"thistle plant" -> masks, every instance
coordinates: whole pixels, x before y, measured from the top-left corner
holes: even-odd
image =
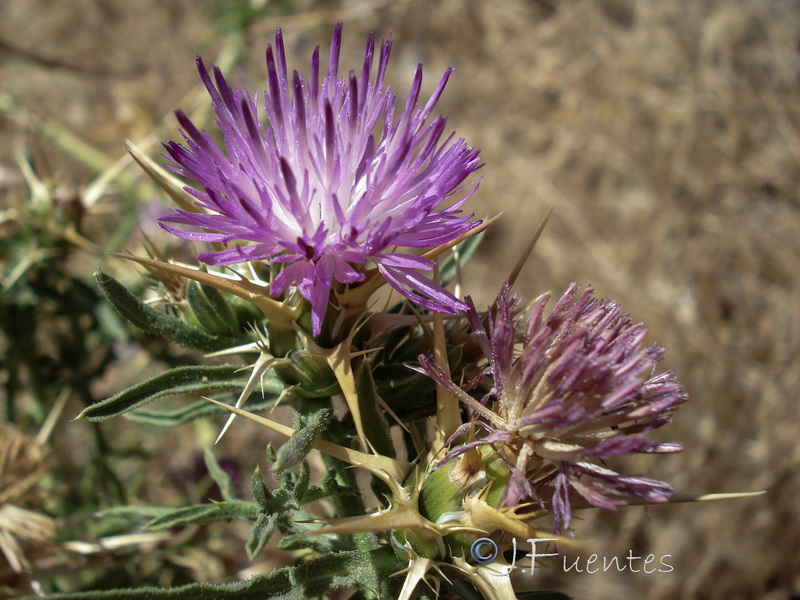
[[[334,30],[325,72],[319,47],[313,52],[309,74],[289,73],[280,29],[266,51],[267,89],[261,95],[231,87],[221,71],[197,62],[201,80],[211,96],[218,132],[204,132],[179,111],[183,140],[165,143],[167,168],[191,182],[185,186],[133,147],[134,156],[179,206],[158,220],[162,228],[201,246],[200,266],[168,261],[151,242],[148,257],[118,254],[145,267],[160,304],[146,303],[105,272],[97,272],[97,282],[118,313],[140,329],[206,355],[195,364],[176,367],[83,410],[82,417],[95,422],[126,414],[135,420],[173,426],[201,417],[228,417],[221,434],[238,426],[235,416],[253,421],[285,438],[278,447],[266,446],[266,460],[277,484],[262,476],[259,453],[243,447],[240,455],[253,466],[252,499],[237,498],[236,487],[210,450],[205,454],[207,467],[222,493],[222,500],[188,507],[121,506],[104,511],[101,518],[125,518],[153,531],[234,519],[252,522],[244,550],[252,560],[274,537],[293,565],[234,584],[198,583],[176,588],[126,591],[125,598],[301,598],[323,596],[338,588],[356,588],[358,598],[516,598],[508,552],[515,540],[544,539],[570,545],[572,510],[670,502],[671,485],[644,476],[621,474],[606,464],[609,458],[632,453],[671,454],[682,446],[650,439],[647,434],[667,423],[686,395],[672,374],[655,372],[664,350],[643,344],[647,332],[612,301],[594,299],[592,290],[570,285],[548,313],[548,294],[526,305],[512,290],[517,268],[485,312],[448,289],[475,250],[488,223],[474,219],[467,207],[478,186],[479,151],[449,132],[445,118],[433,114],[452,70],[447,70],[429,98],[421,98],[422,68],[416,70],[408,96],[400,104],[385,79],[392,41],[368,39],[361,70],[340,74],[341,24]],[[176,411],[142,407],[168,395],[195,394],[197,398]],[[309,453],[319,451],[326,466],[319,485],[310,484]],[[278,422],[268,411],[279,403],[292,409],[293,426]],[[61,598],[113,598],[120,591],[68,593]],[[375,294],[387,284],[401,295],[384,307]],[[489,561],[474,552],[479,540],[497,549]],[[333,410],[340,397],[347,411]]]

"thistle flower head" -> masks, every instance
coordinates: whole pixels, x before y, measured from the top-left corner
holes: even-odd
[[[294,285],[311,304],[313,332],[318,335],[333,285],[362,282],[367,261],[374,264],[388,283],[411,300],[428,309],[452,314],[466,306],[419,272],[432,270],[431,259],[396,251],[396,247],[423,248],[451,242],[476,224],[459,211],[478,183],[464,183],[479,166],[478,151],[452,135],[444,139],[446,119],[430,117],[452,71],[448,69],[423,107],[419,103],[423,69],[419,66],[401,113],[395,114],[395,95],[384,81],[392,40],[381,44],[374,78],[375,40],[369,37],[361,70],[340,78],[339,61],[342,24],[333,33],[327,72],[321,77],[319,46],[313,53],[309,78],[288,71],[281,31],[277,29],[274,46],[268,45],[266,53],[268,88],[261,96],[231,87],[216,67],[211,74],[198,57],[199,74],[212,99],[217,123],[224,138],[224,149],[219,147],[208,132],[200,132],[182,112],[177,113],[186,145],[170,141],[165,146],[176,172],[198,183],[188,189],[204,212],[178,211],[160,218],[161,227],[187,240],[252,243],[199,255],[201,261],[218,266],[260,260],[286,265],[270,286],[274,297]]]
[[[671,485],[645,477],[618,474],[603,462],[610,457],[638,452],[664,453],[682,450],[679,444],[650,442],[644,434],[669,422],[672,410],[687,398],[671,372],[651,375],[664,350],[656,346],[642,347],[647,331],[643,324],[634,324],[614,301],[594,299],[591,287],[578,296],[578,285],[572,284],[556,303],[549,316],[544,316],[548,295],[537,299],[527,320],[519,318],[520,298],[511,296],[508,284],[503,288],[492,311],[483,320],[469,299],[468,318],[487,359],[485,373],[491,382],[490,389],[479,400],[454,385],[431,360],[421,357],[423,371],[459,396],[472,413],[472,420],[458,431],[477,425],[486,433],[480,439],[449,451],[445,461],[483,444],[506,448],[500,455],[512,471],[504,501],[510,507],[528,499],[541,504],[550,499],[555,531],[570,527],[571,503],[576,494],[592,505],[613,509],[632,497],[649,502],[666,502],[672,490]]]

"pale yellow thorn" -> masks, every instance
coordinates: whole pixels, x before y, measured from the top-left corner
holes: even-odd
[[[427,464],[430,464],[443,448],[447,440],[461,424],[460,410],[458,399],[442,386],[436,385],[437,408],[434,438],[428,452]],[[448,360],[443,316],[439,313],[433,313],[433,322],[434,360],[448,378],[451,376]],[[439,284],[439,274],[438,265],[434,265],[434,281]]]
[[[398,491],[412,469],[413,464],[380,455],[373,455],[347,448],[325,440],[317,440],[315,444],[316,449],[350,464],[363,468],[381,479],[393,490]],[[245,410],[205,397],[205,399],[235,414],[246,418],[282,435],[289,437],[294,433],[294,429]]]
[[[752,492],[717,493],[711,494],[692,495],[686,494],[673,494],[667,503],[702,502],[708,501],[729,500],[760,496],[766,494],[766,490]]]
[[[412,555],[409,560],[409,564],[407,568],[394,575],[405,573],[407,574],[402,588],[397,600],[410,600],[415,589],[420,581],[425,582],[438,598],[438,580],[435,588],[428,582],[426,576],[428,571],[435,567],[436,562],[434,560]]]
[[[638,498],[626,499],[626,506],[643,506],[654,507],[671,504],[728,500],[740,499],[760,496],[768,493],[764,490],[755,492],[741,492],[709,494],[672,494],[669,499],[663,502],[649,502]],[[571,507],[574,510],[598,508],[596,506],[584,500],[585,501],[574,502]]]
[[[511,566],[501,561],[495,561],[489,564],[473,566],[468,563],[464,557],[453,557],[453,564],[466,576],[465,578],[481,592],[485,600],[516,600],[517,596],[510,579]]]
[[[215,288],[235,295],[249,302],[260,309],[271,322],[286,323],[294,321],[299,315],[299,308],[289,306],[287,301],[280,302],[270,297],[267,288],[255,284],[240,275],[238,281],[196,269],[171,263],[123,253],[112,253],[113,256],[133,261],[143,265],[173,273],[211,286]]]
[[[563,545],[575,545],[577,541],[554,534],[550,530],[537,529],[525,521],[530,520],[535,513],[517,515],[515,511],[520,507],[511,507],[497,508],[489,505],[485,500],[489,490],[489,485],[478,496],[465,500],[464,507],[464,514],[468,515],[466,525],[485,532],[500,530],[506,531],[516,537],[527,539],[544,538],[554,540]]]
[[[549,221],[553,213],[553,209],[552,207],[533,236],[529,244],[523,252],[509,276],[508,279],[509,286],[513,286],[521,271]]]
[[[275,364],[276,360],[272,355],[263,351],[253,366],[251,373],[245,386],[236,402],[235,407],[240,408],[246,403],[255,388],[256,384],[260,381],[263,375]],[[215,445],[220,441],[232,423],[236,416],[235,414],[231,414],[219,434],[215,441]]]
[[[396,531],[400,530],[411,531],[423,538],[440,539],[443,535],[441,528],[420,515],[416,495],[408,501],[395,507],[377,513],[321,521],[329,524],[321,528],[302,532],[301,536],[306,537],[329,534]]]
[[[171,174],[146,155],[135,143],[130,140],[126,140],[125,144],[125,148],[130,155],[135,161],[156,184],[169,195],[172,200],[183,210],[190,212],[204,212],[199,207],[195,205],[195,199],[191,197],[188,193],[184,191],[184,184],[176,177]]]
[[[447,251],[466,239],[483,231],[496,221],[503,214],[499,212],[499,214],[480,223],[460,236],[451,241],[436,247],[420,255],[424,258],[435,258]]]

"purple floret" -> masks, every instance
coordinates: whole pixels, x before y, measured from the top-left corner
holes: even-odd
[[[263,108],[259,111],[259,95],[230,87],[217,67],[210,73],[198,57],[199,74],[209,93],[224,140],[222,149],[206,131],[200,132],[182,112],[177,113],[185,143],[167,142],[165,155],[176,163],[172,170],[198,183],[188,189],[204,212],[178,211],[160,218],[161,227],[185,239],[210,242],[251,242],[197,257],[214,266],[262,260],[286,265],[269,290],[276,297],[293,285],[312,305],[312,329],[318,335],[333,285],[362,282],[367,261],[374,264],[389,284],[423,308],[451,314],[467,306],[420,273],[432,270],[433,260],[400,251],[396,248],[429,248],[452,241],[478,224],[460,212],[461,205],[476,191],[478,181],[466,181],[479,167],[479,151],[451,135],[443,140],[447,120],[430,116],[453,69],[448,69],[424,107],[418,104],[422,80],[421,64],[417,69],[403,112],[395,116],[395,95],[384,81],[392,40],[383,41],[377,61],[377,74],[372,79],[375,45],[373,35],[368,38],[362,70],[339,78],[338,69],[342,27],[338,24],[333,35],[327,72],[321,79],[319,46],[312,54],[310,80],[295,71],[289,76],[281,30],[276,30],[275,45],[266,47],[268,89],[263,93]]]
[[[469,299],[467,316],[488,363],[484,368],[489,389],[479,401],[456,386],[433,361],[422,355],[419,369],[454,394],[472,411],[472,418],[458,433],[473,423],[485,434],[477,441],[449,450],[444,462],[463,454],[466,448],[484,444],[507,447],[511,452],[502,454],[510,464],[511,474],[504,501],[510,507],[530,500],[542,504],[549,498],[556,532],[569,527],[574,493],[595,506],[612,509],[635,497],[646,502],[666,502],[672,490],[670,485],[647,477],[618,474],[605,464],[606,458],[635,453],[670,453],[682,450],[681,444],[653,442],[644,435],[670,421],[672,411],[687,398],[671,371],[656,375],[652,372],[664,353],[662,348],[642,345],[648,330],[641,324],[634,324],[614,301],[594,299],[591,287],[578,296],[578,285],[571,284],[556,303],[549,317],[544,314],[549,295],[536,300],[527,319],[520,316],[520,298],[511,296],[508,284],[503,287],[492,312],[484,319]]]

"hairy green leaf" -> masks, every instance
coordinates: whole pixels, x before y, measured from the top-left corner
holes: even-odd
[[[128,520],[137,523],[142,523],[154,520],[168,514],[175,509],[171,507],[141,505],[143,506],[131,505],[122,505],[109,508],[99,512],[97,517],[101,518],[110,517]]]
[[[395,598],[403,578],[391,578],[392,575],[403,568],[391,549],[385,546],[376,550],[342,552],[313,559],[297,567],[284,567],[266,575],[256,576],[248,580],[231,584],[196,583],[174,588],[148,588],[78,592],[48,595],[54,600],[303,600],[343,587],[354,587],[367,593],[372,598]],[[36,600],[33,596],[22,600]]]
[[[208,332],[214,335],[223,335],[234,336],[238,328],[238,323],[234,311],[221,292],[211,286],[193,281],[189,281],[187,285],[187,293],[186,298],[189,306],[198,323]]]
[[[272,494],[265,484],[258,465],[256,467],[251,480],[251,494],[258,504],[261,510],[266,512],[270,510],[270,503],[273,498]]]
[[[201,393],[227,389],[241,390],[246,384],[248,377],[247,371],[242,371],[238,365],[197,366],[193,365],[174,368],[133,386],[116,395],[92,405],[83,410],[79,417],[92,421],[102,421],[125,413],[164,396],[188,393]],[[273,379],[265,378],[265,387],[269,387],[269,391],[279,391],[283,384]]]
[[[332,410],[323,409],[309,416],[306,425],[295,430],[289,440],[281,446],[276,455],[275,463],[273,467],[275,471],[283,471],[304,460],[328,425],[333,416]]]
[[[307,462],[303,461],[301,464],[299,476],[295,482],[292,492],[292,496],[295,502],[298,506],[302,506],[306,502],[305,497],[309,488],[310,476],[310,470]]]
[[[230,500],[217,503],[203,504],[175,509],[154,519],[147,523],[146,528],[152,530],[159,530],[177,526],[182,526],[207,523],[222,520],[242,519],[255,520],[258,516],[258,504],[236,500]]]
[[[277,514],[272,514],[260,513],[250,531],[245,547],[248,556],[251,560],[261,552],[269,540],[274,530],[278,516]]]
[[[164,337],[184,347],[205,352],[210,352],[238,345],[242,341],[231,337],[211,335],[163,312],[146,305],[142,302],[118,281],[102,271],[98,271],[95,275],[97,281],[106,297],[121,316],[146,333]]]

